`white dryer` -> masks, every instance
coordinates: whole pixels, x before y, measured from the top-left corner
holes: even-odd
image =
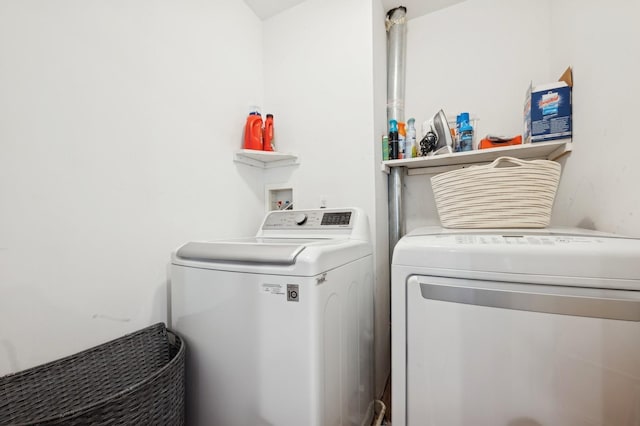
[[[189,242],[173,253],[171,276],[171,325],[185,340],[188,348],[187,369],[187,420],[190,425],[256,426],[261,425],[295,426],[360,425],[371,413],[373,394],[373,274],[372,250],[367,217],[359,208],[295,211],[275,211],[267,214],[255,237],[211,242]]]
[[[392,267],[392,426],[434,426],[503,425],[507,426],[624,425],[640,425],[640,240],[576,229],[511,230],[447,230],[423,227],[402,238],[394,249]]]

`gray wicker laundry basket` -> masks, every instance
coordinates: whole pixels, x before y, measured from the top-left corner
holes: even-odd
[[[0,378],[0,425],[184,425],[184,373],[185,345],[178,335],[167,329],[164,324],[159,323],[68,357]]]

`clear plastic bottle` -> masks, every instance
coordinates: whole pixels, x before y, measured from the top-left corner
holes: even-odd
[[[410,117],[407,122],[406,141],[405,143],[406,145],[407,158],[414,158],[418,156],[416,151],[418,151],[416,138],[415,119]]]
[[[455,130],[453,136],[454,145],[453,149],[455,153],[460,151],[460,128],[462,120],[461,115],[462,114],[458,114],[456,117],[456,125]]]

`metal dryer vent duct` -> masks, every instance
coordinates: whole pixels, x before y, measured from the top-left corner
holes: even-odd
[[[388,52],[387,75],[387,120],[395,119],[400,122],[404,122],[405,80],[406,68],[405,64],[406,60],[406,7],[400,6],[388,11],[386,17],[386,28],[388,35]]]
[[[394,119],[400,122],[404,122],[404,115],[406,60],[406,8],[401,6],[388,11],[386,17],[386,28],[388,36],[387,75],[387,131],[389,124],[389,120]],[[403,211],[402,188],[404,181],[405,167],[392,167],[389,174],[388,187],[389,233],[389,254],[392,259],[394,246],[405,233],[405,224]]]

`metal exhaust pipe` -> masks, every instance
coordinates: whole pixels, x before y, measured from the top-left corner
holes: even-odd
[[[390,119],[394,119],[400,122],[404,122],[404,115],[406,60],[406,8],[401,6],[388,11],[386,17],[386,28],[388,36],[387,75],[387,127]],[[406,231],[402,201],[402,188],[404,184],[405,167],[392,167],[390,173],[388,183],[389,235],[389,246],[390,260],[392,259],[393,251],[396,244]]]
[[[388,35],[388,52],[387,75],[387,120],[395,119],[400,122],[404,122],[405,80],[406,68],[405,64],[406,60],[406,8],[402,6],[387,11],[386,20],[386,27]]]

